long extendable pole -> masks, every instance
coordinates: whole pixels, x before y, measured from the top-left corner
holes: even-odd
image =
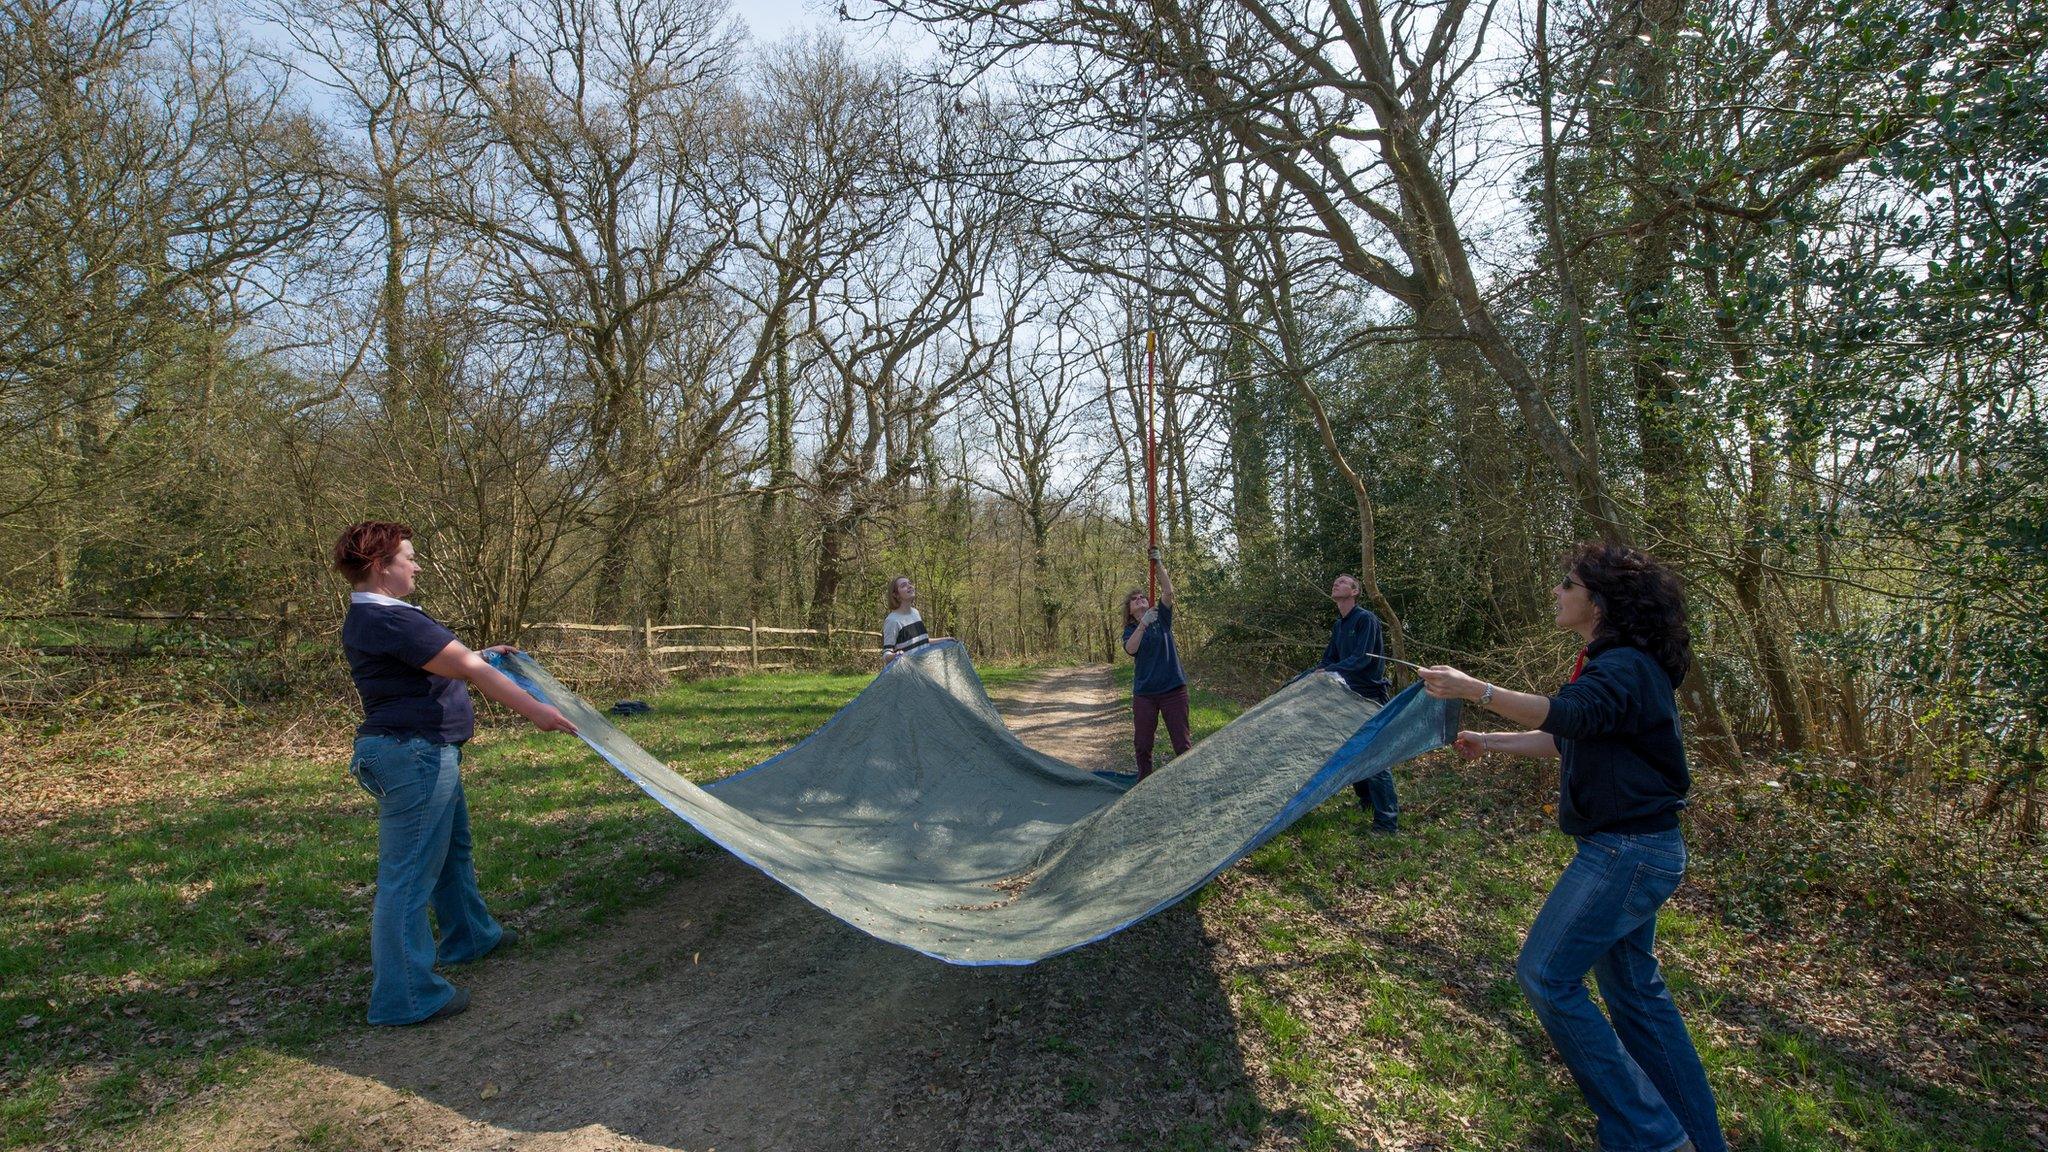
[[[1157,599],[1157,574],[1149,560],[1150,551],[1158,549],[1157,506],[1155,365],[1156,353],[1156,330],[1151,327],[1149,316],[1146,334],[1146,451],[1148,542],[1148,599]]]
[[[1157,572],[1148,558],[1158,549],[1156,430],[1157,426],[1156,379],[1157,340],[1156,289],[1150,219],[1141,223],[1140,236],[1144,246],[1145,398],[1145,450],[1147,493],[1148,550],[1147,555],[1148,599],[1157,600]],[[1153,95],[1145,68],[1139,68],[1139,93],[1143,103],[1139,128],[1139,159],[1142,166],[1151,163],[1152,99]],[[1147,171],[1145,181],[1146,195],[1140,202],[1148,209],[1155,174]]]

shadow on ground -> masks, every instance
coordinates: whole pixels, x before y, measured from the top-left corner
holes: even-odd
[[[1179,910],[1095,949],[1027,969],[956,969],[859,936],[736,861],[720,857],[682,888],[579,951],[489,961],[467,979],[477,1005],[465,1016],[421,1030],[354,1033],[313,1061],[341,1079],[415,1095],[441,1117],[400,1109],[391,1137],[449,1147],[608,1147],[619,1138],[663,1148],[1049,1148],[1226,1144],[1229,1133],[1258,1124],[1226,1001],[1192,911]]]
[[[1247,1074],[1232,1015],[1197,914],[1185,904],[1110,940],[1029,968],[957,969],[860,935],[730,856],[705,847],[687,877],[658,898],[571,944],[494,956],[455,977],[475,998],[467,1015],[400,1031],[356,1027],[318,1049],[195,1103],[144,1137],[152,1147],[504,1149],[589,1152],[599,1149],[843,1149],[1230,1148],[1291,1120],[1262,1111]],[[1011,694],[1004,708],[1027,743],[1091,768],[1128,750],[1106,668],[1064,671]]]

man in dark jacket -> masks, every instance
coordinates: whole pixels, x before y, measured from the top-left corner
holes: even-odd
[[[1317,670],[1337,674],[1358,695],[1383,704],[1389,698],[1385,675],[1383,627],[1379,616],[1358,604],[1361,586],[1356,576],[1341,574],[1333,580],[1330,592],[1338,617]],[[1390,836],[1397,831],[1399,804],[1391,771],[1384,771],[1353,784],[1362,807],[1373,815],[1372,831]]]

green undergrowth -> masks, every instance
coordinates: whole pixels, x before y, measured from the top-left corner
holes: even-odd
[[[356,1026],[367,990],[367,932],[375,849],[374,806],[344,775],[338,732],[322,754],[164,765],[113,733],[92,771],[153,777],[150,790],[108,794],[8,829],[0,884],[0,1144],[13,1146],[112,1131],[203,1086],[259,1074],[264,1062]],[[1592,1148],[1591,1119],[1523,1000],[1512,975],[1521,936],[1571,849],[1531,799],[1538,777],[1507,760],[1465,766],[1439,754],[1401,767],[1403,834],[1380,840],[1345,791],[1196,896],[1253,1086],[1216,1114],[1181,1126],[1168,1146],[1531,1150]],[[1700,1045],[1737,1149],[1770,1152],[2040,1150],[2048,1108],[2037,972],[2001,973],[1979,954],[1886,952],[1875,933],[1821,932],[1793,917],[1758,924],[1736,839],[1702,835],[1693,875],[1659,920],[1667,977]],[[690,874],[710,857],[705,842],[574,743],[500,725],[476,742],[465,768],[483,886],[498,912],[545,949]],[[655,711],[621,725],[652,752],[704,781],[750,766],[811,731],[866,683],[867,676],[810,674],[702,680],[649,695]],[[1235,706],[1195,685],[1191,718],[1197,739],[1223,726]],[[1089,1108],[1099,1087],[1079,1078],[1061,1087],[1062,1108]],[[1026,670],[981,670],[994,690],[1028,678]]]
[[[1572,846],[1508,789],[1440,754],[1400,769],[1404,832],[1391,840],[1375,837],[1348,792],[1328,803],[1199,895],[1204,922],[1234,957],[1225,976],[1253,1055],[1308,1148],[1587,1149],[1596,1146],[1590,1116],[1515,985],[1514,965],[1521,938]],[[2048,1090],[2039,1078],[2040,1035],[2021,1006],[2002,1022],[1970,995],[1974,980],[1949,968],[1920,968],[1855,941],[1746,930],[1713,898],[1714,861],[1696,858],[1694,879],[1659,917],[1659,947],[1668,981],[1701,1048],[1734,1148],[1781,1152],[2041,1149]]]
[[[226,753],[199,769],[156,763],[111,731],[95,748],[90,769],[124,779],[149,773],[148,787],[110,788],[56,814],[15,822],[0,869],[0,1146],[17,1146],[120,1125],[197,1086],[231,1076],[262,1052],[297,1050],[356,1022],[367,994],[369,918],[376,854],[375,805],[345,774],[345,733],[328,733],[329,754],[242,759]],[[464,784],[474,822],[480,883],[497,914],[542,947],[648,897],[700,865],[706,843],[579,744],[503,724],[486,729],[465,757]],[[674,685],[648,697],[654,712],[619,722],[633,738],[698,781],[717,779],[764,759],[813,730],[869,681],[868,675],[797,674],[738,677]],[[992,689],[1030,677],[1025,669],[982,669]]]
[[[1185,1147],[1242,1148],[1277,1126],[1290,1146],[1312,1149],[1573,1150],[1596,1147],[1591,1116],[1524,1000],[1513,973],[1522,937],[1573,848],[1541,808],[1547,774],[1531,763],[1493,759],[1469,766],[1439,753],[1399,768],[1404,826],[1400,837],[1378,838],[1347,790],[1196,895],[1262,1100]],[[1734,1148],[1759,1152],[1932,1152],[2048,1149],[2048,1082],[2042,1079],[2045,993],[2027,987],[2034,941],[1989,941],[1978,916],[1953,948],[1884,936],[1897,910],[1838,900],[1821,927],[1818,909],[1782,904],[1779,916],[1759,919],[1755,858],[1778,849],[1716,812],[1699,854],[1685,890],[1659,916],[1660,951],[1668,980],[1701,1050]],[[1235,714],[1230,700],[1193,688],[1198,737]],[[1830,870],[1862,869],[1879,848],[1846,837],[1831,843]]]

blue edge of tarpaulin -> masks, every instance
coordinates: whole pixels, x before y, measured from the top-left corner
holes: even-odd
[[[1460,704],[1428,697],[1418,682],[1394,696],[1335,751],[1301,790],[1262,828],[1218,866],[1182,890],[1101,933],[1032,960],[963,960],[932,953],[900,941],[887,941],[948,964],[965,967],[1026,966],[1101,941],[1179,903],[1351,783],[1391,769],[1391,761],[1374,772],[1351,774],[1356,764],[1368,754],[1374,741],[1399,717],[1414,709],[1436,713],[1437,725],[1430,742],[1411,756],[1448,744],[1455,738],[1460,715]],[[687,812],[672,806],[636,772],[585,735],[586,745],[655,800],[702,835],[829,915],[833,913],[759,862],[721,840]],[[865,688],[816,730],[792,746],[751,767],[700,787],[712,793],[721,785],[775,764],[836,724],[866,692]],[[539,700],[547,695],[502,656],[492,652],[485,658]],[[907,653],[881,671],[884,676],[901,660],[916,659],[957,640],[936,641]],[[1118,783],[1118,773],[1094,772],[1097,777]],[[985,695],[986,690],[969,661],[970,672]]]

